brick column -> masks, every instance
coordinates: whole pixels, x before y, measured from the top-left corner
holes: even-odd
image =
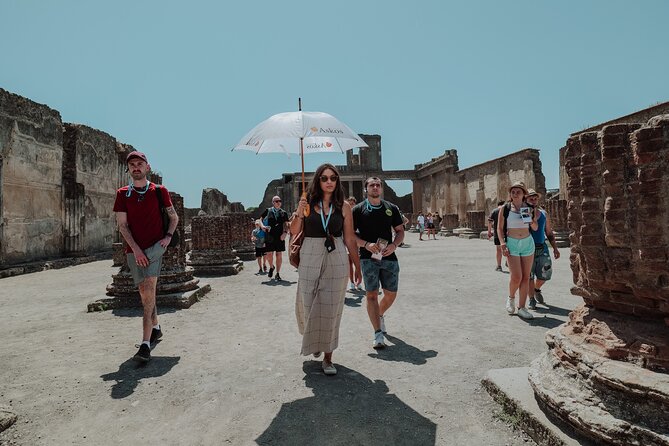
[[[230,219],[230,240],[232,248],[235,250],[237,256],[244,261],[251,261],[255,260],[255,247],[251,239],[251,233],[255,227],[253,219],[250,213],[244,212],[238,213],[230,213],[226,214]]]
[[[233,250],[233,219],[228,215],[222,216],[202,216],[194,217],[191,224],[192,236],[192,249],[189,261],[189,265],[193,266],[198,275],[219,276],[235,275],[243,268],[243,264]]]
[[[540,403],[581,433],[600,443],[668,445],[669,419],[669,237],[669,114],[651,119],[643,128],[636,124],[617,124],[604,127],[602,131],[582,134],[568,139],[565,160],[568,177],[569,225],[572,246],[570,259],[574,280],[573,294],[581,296],[585,302],[571,312],[568,323],[547,332],[548,351],[532,363],[528,377]]]

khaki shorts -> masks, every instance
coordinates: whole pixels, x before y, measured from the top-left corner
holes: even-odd
[[[137,265],[134,253],[126,253],[127,261],[135,286],[137,286],[147,278],[152,277],[159,277],[162,265],[162,257],[166,250],[160,244],[160,242],[158,242],[143,251],[149,261],[149,265],[146,267],[141,267]]]

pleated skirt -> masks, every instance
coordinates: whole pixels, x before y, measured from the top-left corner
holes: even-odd
[[[349,273],[348,256],[342,237],[335,238],[335,250],[329,253],[324,245],[325,238],[305,238],[300,253],[300,264],[298,270],[298,283],[295,309],[299,333],[303,335],[301,351],[301,355],[309,355],[318,352],[332,352],[337,348],[339,339],[339,330],[345,299],[346,287]]]

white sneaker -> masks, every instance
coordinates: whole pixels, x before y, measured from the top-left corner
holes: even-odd
[[[532,319],[534,318],[533,314],[529,312],[526,308],[522,307],[524,308],[519,308],[517,313],[519,317],[523,318],[524,319]]]
[[[380,316],[380,328],[382,332],[385,335],[387,333],[385,325],[385,321],[384,316]]]
[[[506,311],[510,314],[514,314],[515,312],[515,299],[511,297],[509,297],[507,298],[506,307]]]
[[[382,332],[376,332],[374,337],[373,348],[376,349],[382,349],[386,347],[386,345],[384,341],[384,336]]]

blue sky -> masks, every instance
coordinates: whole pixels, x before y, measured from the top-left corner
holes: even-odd
[[[229,151],[249,129],[273,114],[297,109],[297,97],[303,97],[303,109],[332,113],[356,131],[382,135],[384,169],[406,169],[456,148],[461,169],[528,147],[540,148],[547,188],[558,187],[558,150],[574,131],[669,100],[669,61],[666,46],[667,1],[569,0],[554,2],[533,0],[452,2],[448,1],[263,1],[241,2],[199,1],[72,1],[0,0],[2,35],[0,42],[0,87],[60,110],[64,122],[80,123],[102,130],[148,154],[152,166],[163,174],[166,186],[184,196],[187,207],[199,207],[202,188],[215,187],[246,206],[258,206],[267,183],[284,172],[299,171],[299,157],[276,154],[261,155]],[[345,155],[319,154],[306,157],[307,170],[325,161],[345,164]],[[401,194],[411,192],[410,182],[391,183]]]

